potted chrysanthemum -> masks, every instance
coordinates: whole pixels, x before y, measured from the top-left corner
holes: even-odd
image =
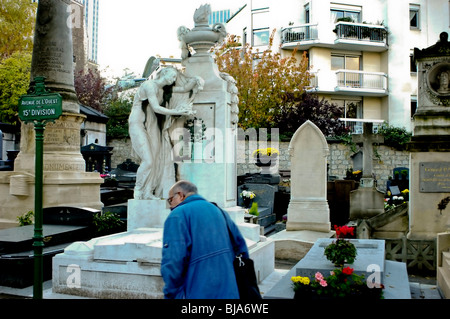
[[[244,205],[244,207],[248,208],[251,207],[253,200],[256,196],[257,195],[253,192],[248,190],[243,190],[240,195],[242,197]]]
[[[357,252],[355,245],[351,241],[346,238],[353,234],[354,228],[346,226],[339,226],[341,227],[335,225],[334,228],[336,232],[336,240],[334,241],[325,248],[324,253],[328,260],[329,260],[337,267],[342,267],[345,263],[352,264],[356,258]]]
[[[255,163],[258,167],[269,166],[274,165],[279,155],[279,151],[277,149],[273,148],[261,148],[263,149],[258,149],[253,152],[253,156],[256,162]]]

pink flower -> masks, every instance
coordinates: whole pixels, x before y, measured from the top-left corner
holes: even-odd
[[[326,287],[327,286],[327,282],[324,280],[320,280],[320,284],[322,287]]]
[[[320,272],[316,272],[315,277],[315,278],[317,281],[321,281],[323,280],[323,276]]]

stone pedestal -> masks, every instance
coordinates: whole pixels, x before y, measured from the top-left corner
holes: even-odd
[[[53,292],[95,298],[124,298],[128,299],[139,298],[163,298],[163,288],[164,284],[160,272],[162,253],[163,224],[169,212],[165,200],[130,200],[128,204],[128,227],[127,232],[96,238],[86,242],[75,242],[65,249],[64,253],[56,255],[53,260]],[[239,206],[226,209],[231,218],[238,226],[246,241],[250,255],[255,263],[255,271],[260,282],[274,271],[274,241],[260,235],[259,225],[244,223],[244,212]]]
[[[428,48],[422,49],[414,48],[414,58],[418,68],[418,104],[417,111],[414,117],[414,129],[412,139],[408,146],[410,153],[410,159],[409,228],[408,239],[434,239],[438,233],[444,232],[450,229],[450,220],[444,210],[439,209],[439,204],[450,195],[450,89],[449,85],[450,69],[450,46],[447,33],[442,31],[439,42]]]
[[[360,184],[360,188],[350,192],[350,215],[349,219],[351,220],[366,219],[384,213],[384,194],[378,191],[373,187],[363,187],[362,188]]]
[[[130,199],[128,201],[127,224],[127,231],[129,232],[139,228],[163,228],[166,219],[170,213],[170,209],[166,200],[142,200]]]
[[[224,208],[236,206],[236,192],[237,176],[236,159],[236,150],[237,128],[232,122],[232,114],[230,108],[233,96],[229,91],[229,84],[219,72],[217,66],[209,53],[197,53],[185,61],[186,67],[186,77],[201,76],[205,81],[204,89],[197,94],[194,100],[193,108],[196,112],[195,117],[202,120],[206,127],[203,154],[203,158],[196,158],[178,163],[180,179],[186,179],[196,184],[202,196]]]

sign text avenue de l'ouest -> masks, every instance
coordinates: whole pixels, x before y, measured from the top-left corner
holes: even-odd
[[[20,98],[19,103],[19,117],[22,121],[45,120],[52,120],[57,119],[61,116],[62,112],[62,97],[58,94],[44,94],[36,96],[30,95],[24,95]]]

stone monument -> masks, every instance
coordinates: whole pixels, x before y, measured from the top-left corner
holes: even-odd
[[[223,208],[236,207],[236,188],[237,182],[236,153],[238,101],[237,90],[234,79],[227,74],[219,72],[218,67],[211,55],[210,50],[216,42],[221,42],[226,36],[225,25],[216,22],[212,27],[208,25],[208,19],[210,12],[209,4],[199,7],[194,16],[195,27],[191,30],[183,26],[178,29],[178,38],[183,49],[182,54],[183,63],[186,68],[186,76],[194,76],[200,73],[205,82],[204,88],[196,97],[193,104],[193,108],[196,112],[195,117],[205,125],[205,139],[202,146],[203,157],[199,159],[188,160],[180,164],[180,178],[188,180],[197,185],[200,193]],[[189,59],[186,50],[191,53]]]
[[[450,230],[450,219],[448,209],[440,209],[446,198],[450,197],[450,95],[448,81],[448,75],[450,71],[450,46],[447,32],[441,32],[439,41],[433,46],[423,49],[414,48],[414,59],[418,67],[418,102],[417,111],[414,115],[413,120],[414,127],[412,139],[408,147],[410,154],[409,230],[408,239],[434,239],[438,233]]]
[[[235,133],[237,120],[235,113],[237,91],[232,78],[219,72],[208,50],[225,36],[224,25],[208,26],[209,5],[202,5],[194,14],[195,28],[190,30],[182,26],[177,33],[183,44],[182,56],[186,71],[183,75],[173,70],[162,76],[143,84],[137,92],[130,121],[130,132],[135,150],[141,153],[140,158],[150,162],[143,165],[153,172],[146,175],[139,171],[143,178],[137,180],[138,188],[133,199],[128,201],[128,223],[126,232],[75,243],[66,248],[64,253],[53,257],[53,292],[99,298],[163,298],[163,281],[160,273],[163,228],[165,220],[170,211],[166,202],[168,187],[177,177],[189,180],[197,185],[200,195],[216,203],[229,213],[246,239],[250,255],[255,263],[255,269],[258,280],[264,280],[274,269],[274,242],[260,234],[260,226],[244,222],[244,209],[236,205],[236,188]],[[185,137],[187,117],[194,116],[204,122],[206,127],[205,134],[208,139],[200,158],[190,156],[184,160],[174,160],[180,158],[179,149],[190,148],[191,136]],[[160,84],[169,85],[174,83],[169,101],[165,100]],[[182,87],[194,90],[194,94],[180,92]],[[151,122],[158,121],[159,125],[150,128]],[[161,114],[164,118],[156,117],[155,113]],[[195,51],[192,55],[184,50]]]
[[[329,152],[328,145],[323,134],[315,124],[309,120],[299,127],[293,136],[289,145],[289,149],[291,158],[291,197],[288,209],[288,217],[286,230],[309,230],[323,232],[329,232],[331,228],[330,222],[329,209],[327,198],[327,156]]]
[[[327,157],[329,150],[327,142],[323,134],[317,126],[310,121],[306,121],[303,125],[298,128],[291,140],[289,146],[291,165],[291,188],[290,201],[288,207],[286,229],[281,231],[270,237],[275,241],[275,258],[298,261],[304,257],[318,239],[332,237],[335,232],[331,231],[330,212],[327,197]]]
[[[362,143],[363,153],[363,160],[362,179],[361,177],[359,188],[350,193],[350,220],[363,219],[375,216],[384,212],[384,194],[378,191],[374,182],[373,169],[373,162],[374,158],[373,145],[375,143],[382,143],[385,139],[381,136],[373,133],[373,123],[369,122],[365,122],[363,126],[363,134],[353,135],[353,142],[358,143]]]
[[[51,92],[59,93],[63,98],[63,115],[53,123],[47,124],[44,136],[44,179],[43,183],[44,191],[43,203],[44,207],[65,205],[100,209],[103,205],[100,200],[100,185],[103,181],[97,173],[85,173],[85,162],[80,151],[80,128],[86,117],[80,113],[74,85],[72,35],[72,29],[69,6],[71,1],[57,0],[39,1],[36,20],[31,70],[31,80],[40,75],[44,77],[46,88]],[[14,171],[8,172],[0,172],[0,221],[14,223],[17,216],[33,209],[34,197],[32,189],[34,184],[34,170],[35,142],[33,124],[21,124],[21,132],[20,151],[14,163]],[[33,79],[30,84],[30,91],[32,91],[34,84]]]

